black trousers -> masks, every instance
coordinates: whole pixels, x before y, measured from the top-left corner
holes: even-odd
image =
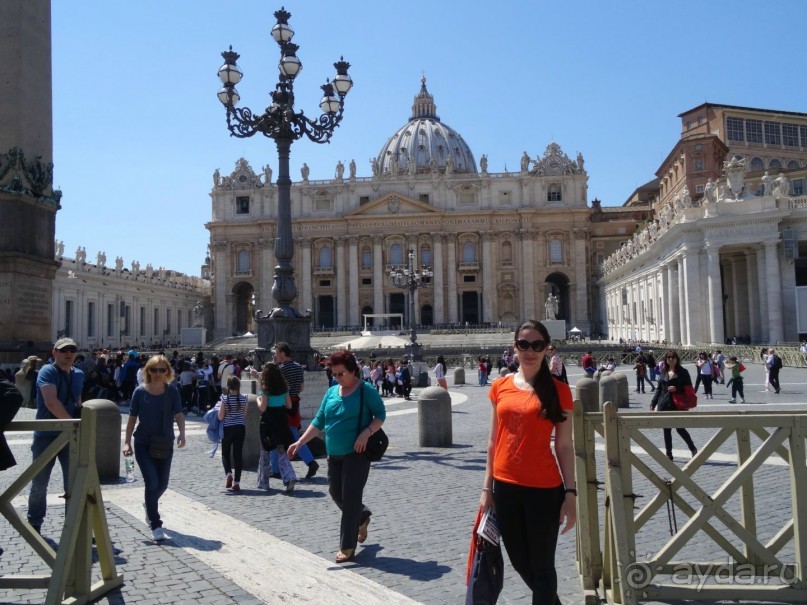
[[[696,448],[688,431],[684,428],[677,428],[676,430],[685,442],[690,451],[694,451]],[[672,456],[672,429],[670,428],[663,429],[664,441],[667,455]]]
[[[342,512],[340,527],[340,550],[355,549],[357,544],[358,528],[363,523],[372,515],[371,511],[362,503],[363,491],[369,475],[370,462],[365,455],[354,452],[344,456],[328,456],[328,476],[329,492],[334,502]]]
[[[776,393],[780,392],[779,375],[779,369],[769,369],[769,383]]]
[[[555,567],[555,553],[559,530],[560,511],[565,495],[562,485],[555,488],[534,488],[494,480],[493,493],[497,520],[508,555],[513,566],[532,592],[532,605],[561,605],[557,595],[557,575]]]
[[[246,431],[245,425],[224,426],[222,442],[222,460],[225,472],[228,474],[232,472],[231,458],[234,465],[234,482],[239,484],[243,466],[242,459],[243,447],[245,439]]]
[[[712,395],[712,385],[713,377],[710,375],[704,375],[699,373],[697,376],[696,381],[693,389],[697,392],[698,387],[702,381],[703,382],[704,390],[704,395]]]
[[[744,400],[744,386],[742,377],[736,377],[738,378],[733,378],[731,382],[732,386],[732,399],[736,399],[737,393]]]

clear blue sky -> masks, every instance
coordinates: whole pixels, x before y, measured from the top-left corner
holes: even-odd
[[[441,119],[463,135],[478,159],[486,152],[491,172],[517,169],[523,150],[536,158],[554,139],[572,159],[580,150],[589,175],[589,201],[597,196],[606,205],[621,205],[634,189],[650,179],[681,133],[678,114],[706,101],[807,113],[803,42],[797,27],[806,14],[804,0],[783,0],[765,5],[743,0],[685,0],[675,3],[640,0],[556,2],[543,1],[417,0],[389,2],[286,0],[304,68],[295,85],[297,107],[316,118],[321,84],[335,73],[331,64],[344,54],[356,85],[347,97],[345,117],[329,145],[317,145],[305,139],[292,145],[291,177],[298,181],[303,161],[310,165],[310,179],[331,178],[337,161],[357,160],[358,176],[370,176],[370,161],[392,133],[407,121],[424,71]],[[267,161],[278,175],[275,142],[259,135],[246,140],[229,137],[222,107],[216,97],[221,52],[230,45],[241,54],[241,105],[262,112],[277,80],[278,48],[269,34],[280,1],[144,0],[129,2],[55,0],[52,13],[55,183],[64,193],[55,231],[71,257],[79,244],[86,247],[89,262],[103,249],[110,265],[116,256],[197,275],[210,237],[204,225],[211,217],[212,172],[230,173],[239,157],[245,157],[257,172]]]

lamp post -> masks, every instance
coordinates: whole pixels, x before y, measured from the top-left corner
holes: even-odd
[[[414,294],[417,289],[430,287],[433,274],[431,267],[425,266],[418,270],[414,266],[415,251],[410,248],[408,252],[408,265],[392,267],[389,274],[394,287],[409,291],[409,307],[410,341],[409,347],[411,356],[414,361],[421,361],[421,345],[417,344],[417,337],[415,321],[415,313]]]
[[[291,262],[294,254],[291,224],[291,181],[289,173],[289,160],[291,144],[304,136],[316,143],[327,143],[343,118],[344,100],[353,83],[347,72],[350,65],[342,59],[334,64],[336,75],[322,86],[323,96],[320,102],[321,115],[315,120],[307,118],[303,112],[294,110],[294,81],[303,66],[296,54],[299,46],[291,42],[294,32],[287,23],[292,14],[282,8],[273,14],[277,21],[270,34],[280,48],[279,79],[271,95],[271,103],[264,113],[256,115],[247,107],[237,108],[240,97],[235,87],[242,79],[243,73],[236,63],[240,56],[230,48],[221,53],[225,61],[217,73],[223,85],[217,95],[225,107],[227,125],[232,137],[247,138],[259,133],[275,141],[278,152],[278,208],[277,231],[274,250],[278,263],[274,270],[272,295],[277,305],[266,314],[256,311],[255,316],[259,324],[258,344],[260,348],[269,348],[274,342],[285,341],[291,343],[298,358],[310,351],[310,315],[302,316],[291,306],[297,295]]]

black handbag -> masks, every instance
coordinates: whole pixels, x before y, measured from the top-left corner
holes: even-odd
[[[388,437],[381,427],[368,438],[364,454],[372,462],[380,461],[387,449],[389,444]],[[362,432],[361,424],[363,413],[364,390],[365,386],[363,382],[359,385],[360,391],[360,407],[358,425],[358,434]]]
[[[149,440],[149,456],[154,459],[162,460],[167,459],[171,456],[173,449],[173,438],[166,435],[152,435]],[[170,404],[167,391],[164,395],[165,402],[161,410],[161,418],[163,426],[166,427],[166,433],[171,433],[170,425],[166,425],[165,418],[165,412]]]
[[[503,587],[503,576],[504,566],[501,545],[495,545],[479,537],[466,593],[465,605],[494,605],[497,601]]]

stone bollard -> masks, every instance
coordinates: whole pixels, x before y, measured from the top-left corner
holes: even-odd
[[[575,382],[576,398],[580,400],[583,406],[583,412],[595,412],[599,411],[598,389],[598,382],[592,378],[584,377]]]
[[[111,401],[103,399],[94,399],[83,403],[83,407],[92,408],[96,411],[96,427],[95,448],[96,464],[99,480],[103,483],[114,483],[118,481],[120,476],[120,460],[122,453],[121,424],[121,413],[118,405]]]
[[[628,376],[620,372],[616,372],[611,375],[615,378],[617,385],[617,401],[616,401],[618,408],[629,408],[630,405]]]
[[[257,406],[257,396],[252,394],[247,394],[248,401],[245,416],[246,435],[243,450],[243,468],[252,470],[258,467],[260,452],[262,446],[260,442],[260,425],[261,413]]]
[[[455,368],[454,373],[453,385],[458,385],[465,384],[465,371],[463,367]]]
[[[599,382],[599,402],[600,410],[604,406],[605,402],[618,402],[619,400],[617,379],[609,371],[607,375],[603,375]]]
[[[424,447],[449,447],[453,445],[452,430],[452,419],[451,398],[449,392],[441,387],[428,387],[421,391],[418,402],[419,446]]]

